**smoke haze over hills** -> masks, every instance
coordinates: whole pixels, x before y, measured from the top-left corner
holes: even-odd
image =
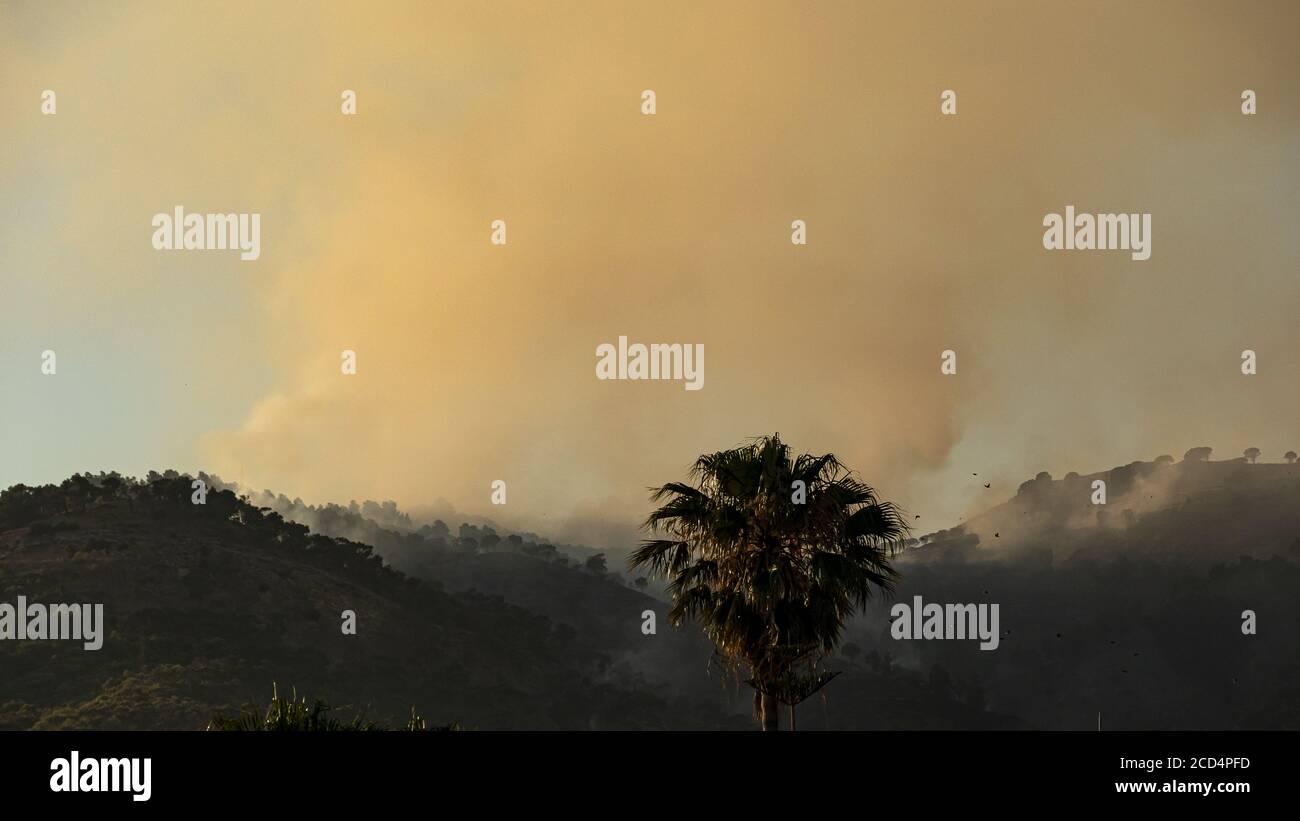
[[[79,9],[75,22],[56,19],[57,4],[7,4],[0,11],[0,106],[30,109],[35,88],[69,89],[58,118],[7,118],[0,134],[0,185],[23,194],[0,201],[0,300],[1,483],[57,481],[86,466],[140,473],[161,463],[204,469],[321,503],[353,498],[393,499],[412,510],[441,498],[458,509],[575,543],[629,543],[648,507],[643,489],[676,476],[699,454],[775,429],[814,452],[833,451],[933,528],[951,526],[987,505],[979,474],[1001,491],[1038,471],[1088,471],[1199,440],[1230,454],[1256,444],[1272,455],[1300,442],[1295,326],[1300,114],[1294,4],[1213,5],[1174,15],[1162,4],[1093,3],[1086,14],[1042,4],[828,4],[812,15],[803,3],[667,3],[641,7],[498,5],[449,14],[427,4],[330,4],[305,28],[295,7],[236,3],[201,8],[122,4]],[[182,199],[196,209],[257,209],[264,217],[262,257],[254,263],[152,252],[148,216]],[[1041,216],[1068,205],[1153,213],[1153,258],[1051,256],[1040,246]],[[594,349],[618,335],[707,345],[707,389],[597,382]],[[1267,115],[1243,121],[1236,104],[1242,87],[1256,88]],[[938,93],[951,87],[961,94],[960,116],[936,122]],[[359,115],[343,122],[336,111],[340,88],[359,91]],[[59,378],[44,379],[33,363],[45,347],[59,351]],[[1236,361],[1246,347],[1260,352],[1259,375],[1243,378]],[[489,483],[509,482],[507,509],[489,507]],[[490,246],[488,224],[506,218],[510,244]],[[356,379],[338,375],[342,349],[358,351]],[[938,375],[941,350],[958,351],[958,376]],[[659,93],[655,118],[636,112],[643,88]],[[793,218],[808,221],[809,245],[789,244]]]

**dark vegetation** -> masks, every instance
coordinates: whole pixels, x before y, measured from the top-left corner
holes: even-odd
[[[675,626],[690,621],[701,626],[721,658],[750,677],[745,682],[755,690],[754,707],[764,730],[778,731],[783,704],[796,726],[796,707],[840,674],[820,667],[838,648],[846,620],[861,610],[876,593],[892,593],[898,575],[890,563],[910,531],[898,509],[857,478],[832,455],[796,454],[775,434],[736,448],[702,456],[690,470],[690,483],[672,482],[655,490],[652,499],[662,505],[650,514],[645,526],[658,537],[646,541],[632,556],[631,565],[671,580],[672,606],[668,615]]]
[[[878,607],[851,629],[852,640],[866,651],[893,652],[899,664],[936,671],[940,678],[978,682],[990,709],[1017,716],[1035,727],[1095,730],[1099,711],[1107,729],[1300,729],[1300,467],[1287,456],[1284,463],[1255,464],[1244,458],[1209,463],[1210,447],[1190,449],[1181,463],[1167,456],[1085,476],[1072,473],[1057,481],[1045,472],[1021,485],[1016,497],[953,529],[921,538],[897,565],[904,576],[897,592],[900,601],[921,594],[927,601],[1000,603],[1002,635],[998,650],[984,653],[962,642],[896,642],[889,637],[887,608]],[[1107,483],[1108,503],[1099,507],[1089,502],[1093,481]],[[1244,610],[1257,613],[1257,635],[1242,635]]]
[[[265,711],[249,708],[237,716],[215,716],[206,728],[211,731],[273,731],[277,732],[358,731],[383,731],[395,729],[355,714],[350,718],[341,717],[339,710],[318,699],[309,707],[305,696],[299,697],[294,689],[288,699],[279,695],[278,686],[273,686],[272,699]],[[399,729],[406,731],[448,731],[460,729],[459,725],[431,726],[412,707],[410,717],[405,725]]]
[[[603,569],[588,552],[525,535],[412,520],[390,503],[318,508],[270,495],[241,499],[212,476],[206,505],[192,505],[190,478],[170,472],[139,481],[110,474],[74,477],[57,486],[11,488],[0,494],[0,601],[103,602],[107,627],[103,650],[87,653],[78,642],[0,641],[0,728],[204,728],[217,716],[265,722],[267,687],[279,680],[334,706],[317,719],[405,728],[416,704],[431,728],[752,728],[752,692],[693,624],[670,628],[663,588],[639,575],[619,576],[625,554],[607,550]],[[818,668],[840,675],[799,707],[798,728],[1094,728],[1100,711],[1107,728],[1300,728],[1300,464],[1208,462],[1208,448],[1180,463],[1166,457],[1090,475],[1032,478],[1009,500],[955,529],[921,537],[897,559],[899,600],[1000,603],[1003,637],[993,653],[963,641],[892,641],[886,599],[846,622],[838,648]],[[1103,511],[1089,503],[1090,484],[1107,480],[1109,500]],[[1242,636],[1240,614],[1247,608],[1258,612],[1258,636]],[[650,608],[659,615],[658,635],[642,636],[640,614]],[[340,612],[357,611],[358,636],[340,634]]]
[[[103,650],[86,652],[77,641],[0,641],[0,726],[7,728],[203,728],[212,716],[239,713],[274,681],[289,681],[327,702],[390,725],[404,725],[416,703],[438,724],[459,723],[468,728],[656,728],[670,726],[732,726],[715,702],[702,705],[648,688],[638,677],[617,677],[608,660],[572,629],[478,591],[447,592],[437,585],[388,568],[369,545],[318,534],[224,491],[210,492],[204,505],[193,505],[188,476],[140,481],[105,475],[74,477],[58,486],[9,488],[0,497],[0,600],[104,602],[107,626]],[[357,613],[358,635],[341,635],[339,614],[347,608]]]

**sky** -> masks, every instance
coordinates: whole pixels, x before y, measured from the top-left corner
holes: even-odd
[[[77,471],[201,470],[312,502],[391,498],[407,509],[439,504],[567,541],[627,547],[650,506],[646,488],[682,478],[696,456],[777,431],[798,451],[833,452],[930,531],[1004,499],[1037,471],[1085,473],[1206,444],[1222,459],[1258,445],[1269,462],[1300,445],[1300,282],[1295,228],[1300,209],[1300,14],[1292,3],[302,3],[4,3],[0,23],[0,486],[57,482]],[[153,249],[151,218],[179,204],[189,212],[260,213],[262,255]],[[595,349],[618,340],[705,345],[705,388],[687,392],[680,382],[598,381]],[[1044,250],[1042,218],[1065,209],[1152,214],[1152,254]],[[1242,350],[1257,351],[1258,374],[1241,374]],[[940,374],[941,351],[957,352],[957,374]],[[1257,92],[1257,114],[1241,114],[1242,89]],[[939,112],[944,89],[957,92],[957,115]],[[491,482],[507,482],[507,504],[490,504]],[[807,245],[790,243],[794,219],[807,222]],[[57,92],[57,114],[41,114],[42,90]],[[340,113],[342,90],[356,91],[357,114]],[[357,374],[341,374],[341,351],[356,351]],[[495,219],[507,221],[506,245],[489,242]],[[41,373],[43,351],[56,351],[57,374]],[[641,113],[645,89],[656,92],[656,113]]]

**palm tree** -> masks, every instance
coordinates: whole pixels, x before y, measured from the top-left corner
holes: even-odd
[[[826,684],[834,674],[816,673],[817,662],[837,648],[845,621],[866,604],[876,590],[891,593],[898,575],[889,563],[910,533],[902,514],[892,503],[884,502],[831,454],[795,456],[776,434],[736,448],[699,457],[690,472],[691,483],[673,482],[652,490],[652,500],[662,505],[649,515],[644,527],[657,538],[645,540],[628,564],[670,580],[670,622],[676,626],[689,619],[699,622],[720,656],[734,669],[748,668],[764,730],[778,730],[778,701],[792,706]]]

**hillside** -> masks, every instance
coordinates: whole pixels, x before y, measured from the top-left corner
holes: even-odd
[[[455,538],[443,522],[419,526],[390,502],[312,507],[264,491],[252,498],[335,536],[349,535],[372,546],[388,563],[410,575],[436,581],[447,589],[484,592],[549,618],[575,642],[598,657],[602,671],[641,682],[648,690],[715,706],[724,713],[749,715],[752,692],[734,672],[723,669],[712,656],[712,646],[692,624],[675,629],[664,621],[668,605],[652,584],[634,590],[618,572],[624,553],[611,551],[608,571],[572,561],[565,551],[543,541],[526,541],[514,535],[500,540],[493,531],[462,524]],[[889,651],[859,658],[850,651],[828,661],[828,668],[842,673],[832,686],[802,708],[801,726],[811,729],[882,729],[979,727],[1000,728],[1020,726],[1014,718],[985,712],[983,695],[972,681],[950,681],[942,671],[907,669],[895,663]],[[660,618],[656,635],[646,637],[641,630],[641,614],[649,608]]]
[[[141,481],[112,475],[74,476],[58,486],[14,486],[0,494],[0,601],[103,603],[108,636],[98,652],[67,641],[0,641],[0,729],[197,729],[215,714],[233,715],[241,708],[265,704],[273,681],[292,688],[386,724],[403,725],[413,705],[432,724],[458,723],[469,729],[752,729],[749,689],[712,663],[708,646],[691,627],[674,629],[661,621],[656,636],[642,635],[639,616],[647,608],[664,615],[664,604],[604,572],[578,565],[544,549],[492,552],[437,540],[436,534],[392,530],[344,518],[339,526],[363,529],[417,579],[388,565],[372,545],[316,533],[224,490],[213,489],[203,505],[192,504],[190,478],[170,472]],[[1017,726],[1016,720],[986,712],[977,693],[874,657],[834,660],[844,670],[833,697],[807,709],[807,726],[879,728]],[[342,635],[340,614],[354,609],[358,634]]]
[[[192,504],[190,478],[169,472],[138,481],[113,475],[75,476],[58,486],[14,487],[0,493],[0,602],[103,602],[108,629],[102,650],[86,652],[78,642],[0,640],[0,728],[201,728],[214,715],[265,702],[273,681],[398,726],[414,705],[429,722],[483,729],[751,729],[750,690],[712,659],[711,649],[693,625],[672,628],[654,585],[637,586],[619,574],[621,554],[581,561],[536,538],[498,537],[490,528],[413,522],[379,504],[291,510],[312,520],[313,529],[215,486],[203,505]],[[1300,728],[1300,467],[1232,462],[1136,463],[1086,476],[1039,477],[961,527],[926,536],[897,560],[903,576],[896,599],[1000,604],[1003,635],[994,653],[962,641],[896,641],[889,634],[888,600],[880,600],[849,624],[841,651],[824,664],[841,675],[798,711],[801,729],[1094,728],[1100,712],[1110,728]],[[1094,480],[1107,481],[1107,506],[1090,504]],[[655,611],[659,630],[649,637],[640,630],[643,611]],[[356,611],[357,636],[341,634],[343,610]],[[1257,634],[1243,634],[1241,613],[1249,609],[1259,618]]]
[[[1095,729],[1099,712],[1110,729],[1300,729],[1300,465],[1162,460],[1054,480],[1045,473],[1023,483],[1015,497],[974,517],[959,527],[924,537],[897,562],[903,576],[897,599],[1000,604],[1003,635],[997,651],[987,653],[961,641],[895,641],[889,636],[887,609],[874,608],[849,629],[855,641],[868,650],[893,653],[900,663],[915,669],[943,668],[949,676],[979,683],[992,710],[1013,715],[1038,728]],[[1106,481],[1107,504],[1091,504],[1093,481]],[[1243,633],[1243,612],[1255,614],[1256,633]]]
[[[1084,476],[1073,472],[1056,481],[1046,472],[1021,484],[1015,496],[970,518],[959,527],[922,537],[918,557],[956,549],[976,549],[1004,553],[1019,549],[1048,550],[1059,560],[1081,551],[1096,558],[1124,553],[1146,559],[1172,559],[1201,563],[1222,561],[1244,555],[1262,559],[1277,555],[1300,555],[1300,463],[1249,464],[1244,459],[1175,462],[1166,457],[1149,463],[1141,461]],[[1092,503],[1096,481],[1105,482],[1106,504]]]
[[[58,487],[11,488],[0,495],[0,601],[103,602],[108,633],[101,651],[85,651],[79,642],[0,641],[0,726],[7,728],[202,728],[212,714],[266,701],[273,681],[398,724],[415,704],[431,721],[480,728],[749,726],[743,716],[730,718],[712,706],[671,701],[609,674],[607,661],[545,618],[480,593],[450,593],[386,567],[367,545],[319,535],[219,490],[194,506],[187,477],[141,482],[112,477],[74,477]],[[340,613],[348,608],[357,612],[357,636],[342,635]]]

